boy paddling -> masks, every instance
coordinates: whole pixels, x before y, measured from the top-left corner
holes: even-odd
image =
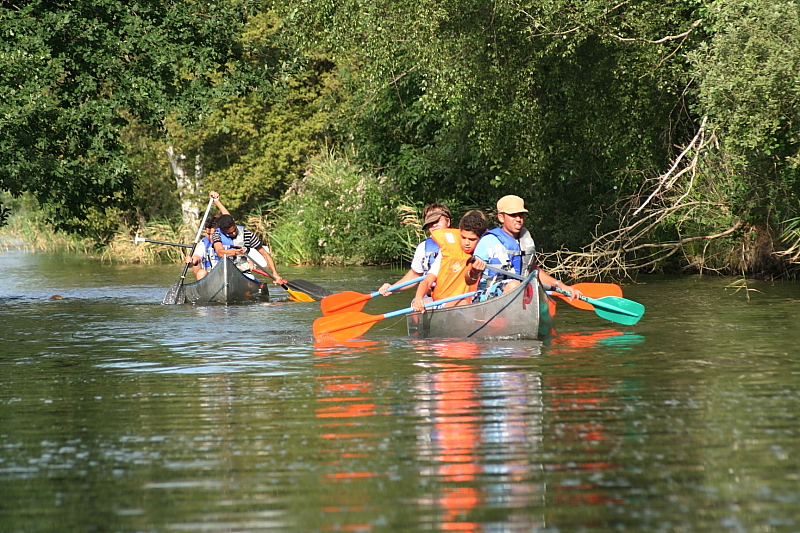
[[[461,219],[458,230],[452,229],[437,229],[430,234],[440,247],[440,252],[427,275],[418,285],[411,306],[415,311],[425,312],[424,303],[432,299],[425,296],[435,283],[431,297],[435,301],[473,291],[477,286],[481,272],[485,266],[484,261],[477,260],[471,264],[472,254],[481,236],[487,229],[486,221],[477,213],[469,212]],[[471,298],[445,303],[446,307],[470,303]]]
[[[475,257],[490,265],[505,269],[520,275],[525,275],[530,271],[538,268],[538,278],[541,283],[548,286],[561,288],[569,292],[572,299],[582,296],[581,291],[565,284],[549,275],[535,262],[535,248],[528,232],[524,227],[524,221],[528,211],[524,206],[524,199],[514,195],[508,195],[499,199],[497,203],[497,216],[501,226],[491,230],[482,236],[474,252]],[[521,283],[516,280],[508,279],[503,282],[503,293],[511,290]],[[520,243],[524,240],[529,242],[529,246],[524,246]]]
[[[439,252],[439,245],[430,237],[417,246],[410,268],[406,274],[393,284],[385,283],[379,288],[380,295],[387,296],[393,293],[388,291],[389,287],[417,278],[428,273]],[[436,230],[450,227],[451,213],[448,207],[434,202],[423,209],[423,230],[431,233]],[[413,284],[408,287],[404,287],[401,291],[410,288]]]

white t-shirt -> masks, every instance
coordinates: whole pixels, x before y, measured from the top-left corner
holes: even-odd
[[[197,256],[203,259],[209,252],[209,250],[213,250],[211,244],[205,236],[204,238],[199,241],[194,249],[193,256]]]
[[[438,277],[438,274],[440,270],[441,262],[441,254],[438,254],[431,265],[430,270],[425,274],[432,274]]]
[[[417,274],[421,275],[427,272],[424,266],[427,262],[426,253],[426,241],[422,241],[417,247],[414,254],[411,264],[410,268]]]

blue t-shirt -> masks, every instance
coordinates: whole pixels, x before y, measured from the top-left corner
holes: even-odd
[[[489,263],[491,259],[497,258],[500,262],[500,264],[507,264],[509,260],[509,257],[503,244],[496,236],[490,233],[485,233],[480,239],[473,254],[478,258],[488,263]]]

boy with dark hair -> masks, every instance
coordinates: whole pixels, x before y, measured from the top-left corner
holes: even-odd
[[[434,301],[473,291],[477,286],[480,275],[481,264],[471,266],[469,262],[480,238],[487,229],[487,222],[479,213],[471,212],[461,218],[458,230],[450,229],[439,229],[432,232],[432,238],[440,245],[440,252],[427,275],[418,285],[412,307],[419,312],[424,312],[424,304],[429,290],[433,285],[432,300]],[[444,306],[450,306],[471,303],[471,297],[446,304]],[[477,276],[469,274],[474,271],[478,272]]]
[[[219,209],[220,213],[208,217],[205,224],[205,232],[206,236],[201,239],[195,247],[191,256],[187,257],[186,262],[190,264],[197,280],[199,280],[206,276],[213,266],[218,262],[219,258],[214,250],[212,241],[213,233],[215,232],[217,220],[223,215],[229,215],[229,212],[221,202],[219,193],[215,191],[210,191],[209,195],[215,206]]]
[[[271,255],[258,236],[243,226],[237,225],[231,215],[225,214],[217,218],[217,230],[212,237],[214,250],[220,259],[227,257],[231,258],[239,269],[246,273],[251,267],[247,259],[250,248],[261,254],[272,273],[273,284],[282,285],[288,283],[278,273]]]

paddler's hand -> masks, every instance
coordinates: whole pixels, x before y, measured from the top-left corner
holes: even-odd
[[[580,299],[580,297],[584,296],[582,292],[578,289],[575,288],[571,286],[562,285],[562,289],[570,293],[570,298],[569,296],[570,301],[571,301],[575,299]]]
[[[482,272],[485,270],[487,265],[486,262],[479,258],[473,255],[472,257],[472,261],[470,262],[471,266],[471,268],[477,271]]]
[[[411,307],[416,311],[422,313],[426,312],[425,311],[424,303],[425,303],[423,298],[414,298],[411,303]]]
[[[273,284],[278,285],[283,285],[287,284],[287,281],[278,274],[276,274],[278,273],[273,271]]]
[[[378,290],[379,293],[383,296],[388,296],[392,293],[387,290],[392,285],[388,283],[384,283]]]

